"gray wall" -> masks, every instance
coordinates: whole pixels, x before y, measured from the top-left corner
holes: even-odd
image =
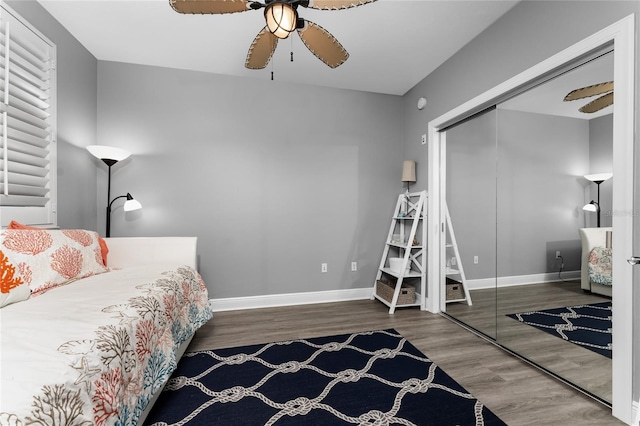
[[[213,298],[248,296],[371,287],[376,273],[397,194],[401,192],[401,97],[316,87],[102,61],[98,67],[98,143],[129,149],[133,154],[131,160],[113,167],[112,197],[129,192],[144,205],[142,210],[125,214],[117,202],[112,218],[112,236],[169,236],[192,235],[198,237],[199,268]],[[99,176],[98,186],[104,189],[105,169]],[[358,272],[350,272],[351,261],[358,261]],[[322,262],[328,263],[328,273],[320,273]]]
[[[446,145],[447,161],[446,166],[447,178],[446,199],[466,278],[473,279],[496,277],[496,181],[497,111],[493,110],[448,130]],[[474,265],[473,256],[478,256],[479,263]],[[453,256],[453,250],[446,253],[449,258]]]
[[[565,271],[578,271],[581,266],[581,245],[578,229],[584,226],[584,174],[589,173],[589,125],[587,120],[498,109],[497,193],[497,276],[514,276],[556,272],[560,270],[560,263],[555,260],[556,251],[560,251],[563,258]]]
[[[415,86],[403,96],[404,148],[406,157],[415,157],[418,161],[418,185],[426,189],[427,148],[420,141],[421,134],[426,133],[428,122],[555,54],[575,43],[632,13],[636,13],[636,28],[639,21],[640,3],[635,1],[521,1],[494,24],[464,47],[441,66]],[[427,97],[428,103],[424,110],[418,111],[415,104],[420,96]],[[639,43],[635,46],[640,50]]]
[[[499,108],[451,129],[447,134],[447,200],[465,272],[469,279],[518,276],[560,271],[560,263],[555,260],[555,251],[560,251],[564,261],[564,270],[580,270],[580,247],[578,229],[584,226],[582,210],[586,182],[580,177],[589,172],[589,121],[507,110]],[[478,256],[479,264],[474,264],[473,257]]]
[[[58,96],[57,109],[58,121],[58,225],[63,228],[76,228],[96,230],[96,164],[84,147],[96,143],[97,109],[97,60],[63,27],[36,1],[6,1],[8,5],[57,45],[57,84]]]
[[[636,13],[636,29],[640,19],[640,2],[623,1],[521,1],[501,18],[403,96],[404,118],[404,131],[403,148],[406,157],[415,157],[418,161],[418,187],[427,188],[427,146],[420,144],[420,138],[427,130],[428,122],[537,64],[577,42],[595,33],[632,13]],[[420,96],[427,97],[428,103],[424,110],[418,111],[415,104]],[[590,129],[595,138],[610,132],[604,125],[600,130]],[[601,197],[607,198],[607,182],[604,183]],[[636,56],[640,58],[640,44],[636,39]],[[595,164],[590,164],[585,173],[594,171]],[[639,97],[640,85],[636,85],[636,102]],[[636,81],[639,81],[640,69],[636,68]],[[596,148],[596,142],[591,140],[590,149]],[[553,28],[553,31],[543,31],[542,28]],[[595,154],[590,157],[596,159],[600,154]],[[456,235],[460,242],[464,236]],[[640,174],[635,178],[640,182]],[[640,157],[640,150],[635,154]],[[571,269],[568,264],[564,269]],[[606,219],[603,214],[603,225]],[[640,164],[640,158],[635,161]]]

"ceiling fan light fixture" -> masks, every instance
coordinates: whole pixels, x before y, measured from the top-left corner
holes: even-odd
[[[296,10],[291,4],[280,2],[272,2],[266,6],[264,13],[268,29],[272,34],[281,39],[286,39],[296,28],[298,16]]]

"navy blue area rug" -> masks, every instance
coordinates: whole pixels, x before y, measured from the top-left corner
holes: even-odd
[[[245,425],[435,425],[506,425],[499,418],[393,329],[207,351],[186,353],[146,420],[146,425],[204,425],[208,426]]]
[[[563,339],[591,350],[607,357],[612,358],[612,324],[611,320],[612,314],[611,301],[599,303],[564,307],[546,310],[508,314],[509,317]]]

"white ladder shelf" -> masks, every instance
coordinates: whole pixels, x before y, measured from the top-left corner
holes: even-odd
[[[411,193],[404,193],[399,195],[387,237],[381,260],[373,287],[371,299],[377,299],[389,307],[389,314],[393,314],[397,307],[419,306],[421,309],[425,309],[426,274],[426,227],[424,223],[424,216],[427,196],[426,191]],[[395,280],[395,284],[390,284],[393,288],[393,297],[385,298],[378,289],[379,280]],[[403,259],[399,270],[392,270],[388,259],[394,254]],[[398,304],[401,292],[406,292],[410,290],[416,295],[410,299]]]
[[[448,206],[445,201],[445,216],[446,230],[449,238],[445,246],[445,250],[447,253],[445,257],[449,259],[446,264],[446,277],[453,276],[457,277],[456,281],[462,286],[463,297],[454,297],[450,299],[447,296],[447,286],[454,285],[445,283],[445,303],[462,302],[466,301],[470,307],[472,304],[471,297],[468,288],[466,276],[462,264],[457,242],[454,233]],[[453,258],[448,258],[448,252],[451,248],[453,252]]]

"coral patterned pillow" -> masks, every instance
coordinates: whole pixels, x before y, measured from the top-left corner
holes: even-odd
[[[103,265],[107,267],[107,256],[109,250],[105,240],[99,236],[98,239],[101,248]],[[40,230],[40,228],[32,226],[22,224],[14,220],[12,220],[7,227],[7,229],[21,229]]]
[[[0,249],[0,307],[28,299],[31,293],[28,285],[21,277],[15,266],[11,264],[5,254]]]
[[[73,280],[109,271],[102,263],[102,256],[97,233],[93,231],[81,230],[24,230],[18,229],[12,230],[6,229],[0,235],[0,247],[11,264],[15,266],[23,280],[28,284],[33,296],[40,294],[50,289],[67,283]]]

